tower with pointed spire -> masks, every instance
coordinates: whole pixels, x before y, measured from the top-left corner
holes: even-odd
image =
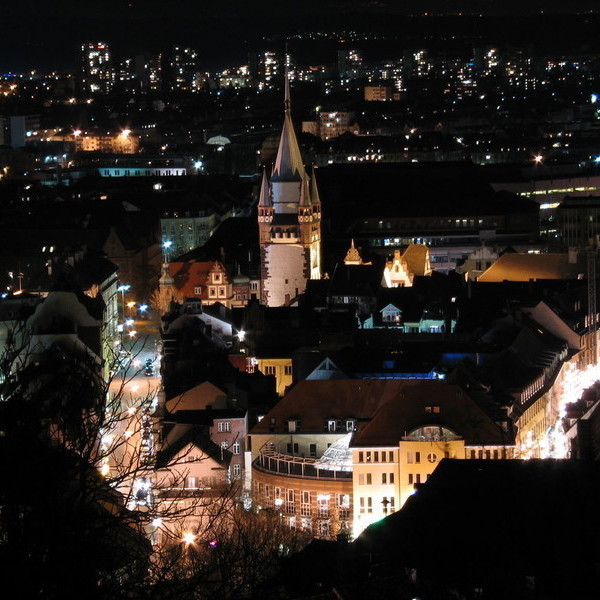
[[[258,204],[258,221],[261,264],[262,302],[268,306],[288,306],[297,296],[305,291],[307,279],[321,279],[321,205],[316,182],[314,168],[309,176],[304,167],[291,116],[289,81],[286,68],[285,82],[284,121],[274,166],[270,178],[264,170]]]

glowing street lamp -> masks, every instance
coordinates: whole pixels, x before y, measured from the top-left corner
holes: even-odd
[[[134,310],[132,309],[136,306],[136,302],[134,301],[128,301],[126,305],[130,312]]]
[[[167,240],[162,243],[164,257],[164,261],[165,263],[169,262],[169,253],[170,249],[172,246],[173,242],[169,240]]]
[[[131,285],[127,284],[123,284],[117,287],[117,291],[121,293],[121,297],[122,315],[124,319],[125,313],[125,292],[130,290],[131,286]]]
[[[188,532],[187,532],[183,534],[182,540],[186,545],[190,545],[194,543],[196,538],[195,534]]]
[[[534,156],[533,160],[535,164],[540,164],[542,163],[544,158],[541,154],[538,154]]]

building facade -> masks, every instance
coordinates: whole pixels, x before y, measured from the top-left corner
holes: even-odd
[[[115,76],[112,66],[112,62],[110,50],[108,44],[104,42],[87,42],[82,44],[81,53],[82,64],[81,65],[81,82],[82,88],[85,93],[96,94],[108,94],[112,89],[114,84]]]

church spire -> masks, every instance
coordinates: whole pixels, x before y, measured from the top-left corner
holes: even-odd
[[[297,181],[305,178],[306,176],[302,159],[291,116],[289,80],[289,73],[286,65],[284,88],[285,86],[284,105],[284,122],[273,173],[272,180],[279,181]]]

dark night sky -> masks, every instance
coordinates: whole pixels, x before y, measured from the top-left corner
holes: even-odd
[[[2,8],[0,47],[0,71],[52,68],[66,69],[75,67],[79,42],[89,39],[103,40],[110,43],[117,58],[137,52],[164,49],[174,42],[199,48],[207,69],[244,62],[247,49],[252,46],[273,47],[274,43],[258,42],[263,34],[270,35],[311,30],[362,28],[386,30],[402,38],[403,30],[415,32],[413,23],[405,27],[407,14],[426,11],[449,12],[466,11],[500,15],[552,13],[584,11],[598,6],[597,0],[506,0],[415,0],[408,2],[393,0],[366,1],[362,0],[220,0],[47,0],[4,0]],[[498,21],[495,43],[502,43],[502,37],[521,27],[524,32],[536,31],[538,27],[513,19]],[[553,23],[540,24],[540,29],[548,29],[548,37],[575,38],[576,26],[565,35],[551,30],[562,27],[560,20]],[[477,30],[478,24],[468,25],[466,18],[458,27]],[[457,24],[446,23],[433,26],[449,28]],[[420,25],[424,31],[430,23]],[[596,22],[600,16],[592,17]]]

